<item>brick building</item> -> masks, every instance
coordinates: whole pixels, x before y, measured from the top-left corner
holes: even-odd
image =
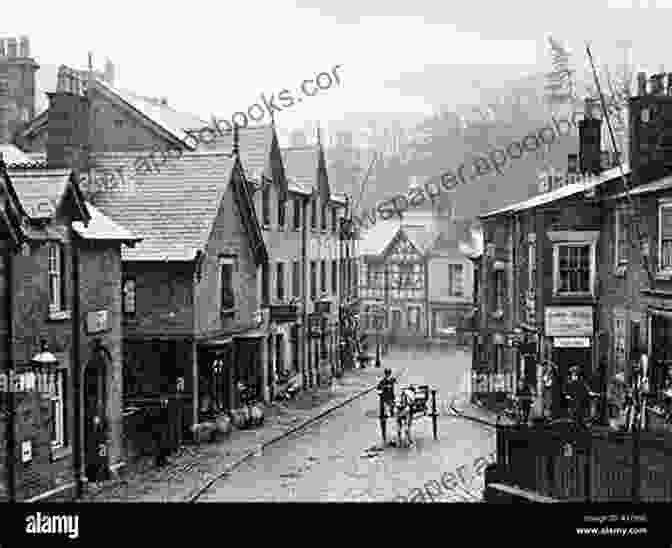
[[[609,159],[600,143],[601,123],[589,103],[579,139],[579,156],[570,158],[568,170],[588,174],[579,182],[562,185],[528,200],[482,216],[486,252],[482,260],[480,279],[479,337],[474,357],[474,393],[490,394],[490,401],[512,389],[521,377],[541,391],[540,359],[549,359],[559,366],[561,379],[566,378],[568,366],[577,364],[596,391],[606,393],[614,417],[623,404],[623,391],[630,378],[631,365],[643,352],[649,357],[649,376],[654,403],[662,404],[662,390],[672,375],[668,343],[671,323],[669,239],[669,199],[672,193],[668,167],[670,154],[665,135],[672,123],[669,113],[672,99],[658,91],[647,92],[640,76],[639,94],[630,100],[629,164],[622,167],[630,192],[626,192],[619,168],[609,168]],[[654,91],[659,77],[654,75],[650,80]],[[536,412],[541,413],[541,404],[538,400]],[[652,413],[651,424],[657,420]]]

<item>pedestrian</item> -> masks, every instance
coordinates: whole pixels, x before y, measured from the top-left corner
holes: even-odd
[[[396,379],[392,375],[392,370],[387,367],[384,371],[384,376],[378,384],[377,389],[379,395],[383,403],[383,409],[387,417],[390,417],[394,416],[395,393],[394,390]]]
[[[518,394],[521,411],[521,422],[526,425],[529,423],[529,419],[533,397],[533,393],[531,385],[523,379],[520,379],[518,389]]]
[[[164,467],[168,462],[167,456],[169,452],[169,448],[168,431],[169,427],[168,398],[161,397],[159,404],[154,410],[153,430],[155,445],[155,463],[157,467]]]
[[[586,414],[588,408],[591,391],[588,385],[581,375],[579,365],[570,366],[567,388],[567,394],[570,399],[571,410],[577,424],[583,427],[585,426]]]

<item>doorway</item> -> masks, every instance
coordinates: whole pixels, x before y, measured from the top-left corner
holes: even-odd
[[[107,435],[108,430],[106,406],[107,396],[107,371],[111,361],[109,353],[104,347],[98,347],[94,352],[93,356],[86,366],[84,374],[84,424],[85,472],[89,481],[101,481],[109,479],[109,467]]]

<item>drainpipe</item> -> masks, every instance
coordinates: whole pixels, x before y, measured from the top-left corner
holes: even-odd
[[[14,360],[13,335],[13,324],[14,320],[13,307],[13,265],[14,253],[6,241],[5,256],[6,288],[6,293],[5,297],[7,314],[7,360],[6,369],[8,385],[7,396],[7,420],[8,424],[7,433],[7,443],[6,450],[7,454],[6,463],[8,498],[10,503],[16,502],[16,481],[15,472],[16,452],[15,447],[16,443],[15,438],[15,412],[14,405],[15,403],[12,378]]]
[[[69,228],[71,248],[72,279],[72,355],[74,416],[73,457],[76,497],[80,498],[83,494],[83,478],[84,472],[83,468],[84,434],[83,414],[84,400],[81,388],[83,373],[81,366],[80,330],[79,271],[78,237],[75,232],[71,222]]]

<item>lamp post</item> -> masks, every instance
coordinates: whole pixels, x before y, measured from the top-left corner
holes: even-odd
[[[47,386],[51,387],[55,387],[56,379],[56,373],[55,369],[59,362],[55,355],[49,351],[46,340],[42,338],[41,343],[40,350],[31,360],[31,364],[38,374],[46,375],[47,382]]]

